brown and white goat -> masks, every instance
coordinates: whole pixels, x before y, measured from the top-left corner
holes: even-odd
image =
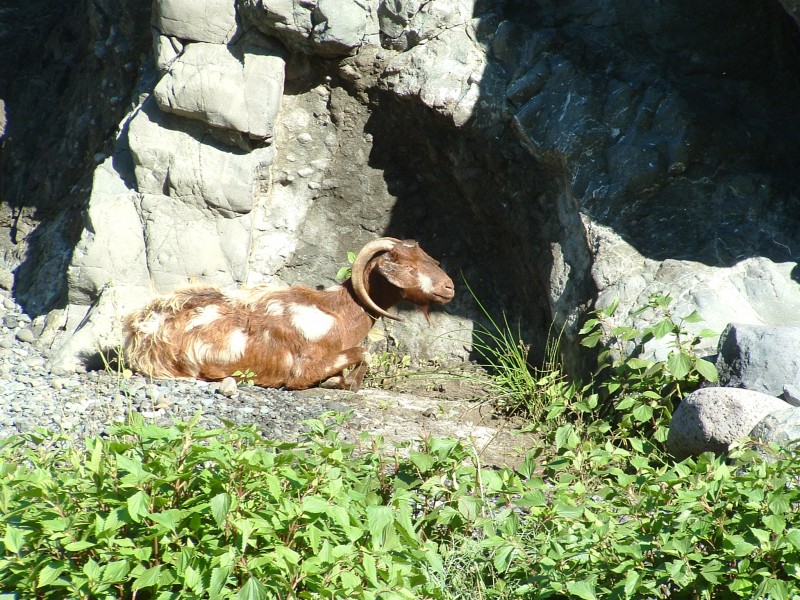
[[[453,282],[431,257],[414,241],[382,238],[367,244],[359,253],[352,266],[352,277],[342,284],[323,290],[297,286],[279,289],[262,286],[230,292],[211,287],[188,287],[155,299],[143,308],[129,315],[124,324],[126,358],[133,369],[155,378],[195,378],[207,380],[220,380],[238,371],[254,373],[253,383],[265,387],[281,387],[292,390],[305,389],[326,381],[337,387],[358,390],[367,369],[366,350],[360,345],[379,316],[400,320],[386,310],[404,299],[427,309],[431,303],[445,304],[455,296]],[[346,377],[342,371],[355,367]]]

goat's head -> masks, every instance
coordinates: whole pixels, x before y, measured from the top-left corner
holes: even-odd
[[[405,300],[424,307],[434,303],[441,304],[449,302],[454,297],[454,284],[450,277],[439,267],[439,263],[422,250],[416,241],[391,238],[382,238],[369,243],[360,251],[353,264],[352,271],[352,281],[354,292],[370,313],[399,321],[401,319],[387,312],[374,301],[370,294],[368,282],[371,274],[376,272],[387,282],[397,290],[398,300]]]

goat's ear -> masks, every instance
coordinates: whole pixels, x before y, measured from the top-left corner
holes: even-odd
[[[404,289],[416,282],[414,275],[411,269],[406,265],[399,264],[391,261],[379,261],[377,268],[378,272],[390,283],[395,286]]]

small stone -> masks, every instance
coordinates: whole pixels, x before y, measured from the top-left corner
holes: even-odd
[[[307,132],[302,132],[304,133],[299,134],[296,139],[301,144],[306,144],[312,141],[313,139],[311,135]]]
[[[32,343],[36,341],[36,335],[31,329],[26,327],[19,330],[16,334],[16,339],[22,342],[27,343]]]
[[[3,301],[3,305],[5,308],[9,310],[13,310],[17,309],[17,308],[16,304],[12,298],[8,297],[6,297]]]
[[[54,377],[51,381],[50,383],[51,387],[57,391],[61,391],[64,387],[64,380],[58,377]]]
[[[14,341],[10,338],[2,338],[4,339],[0,339],[0,348],[7,349],[11,349],[14,345]]]
[[[0,288],[8,291],[12,290],[14,282],[14,276],[12,272],[4,268],[0,268]]]
[[[25,363],[28,367],[36,369],[43,367],[45,364],[45,360],[40,357],[36,357],[28,359]]]
[[[298,170],[297,173],[300,177],[306,178],[312,175],[314,172],[313,168],[307,167],[305,167]]]
[[[77,388],[80,384],[80,381],[76,379],[64,379],[62,383],[63,387],[66,389],[73,389]]]
[[[236,380],[232,377],[228,377],[219,382],[218,392],[223,395],[227,397],[233,397],[238,394],[238,386]]]
[[[3,320],[3,324],[10,329],[16,328],[19,324],[18,318],[12,315],[7,315]]]
[[[65,376],[70,374],[70,371],[61,365],[52,365],[50,368],[52,375],[57,376]],[[0,347],[7,347],[3,346],[3,342],[6,340],[0,340]]]

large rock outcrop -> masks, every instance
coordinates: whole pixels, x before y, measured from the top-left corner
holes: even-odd
[[[672,293],[678,314],[697,308],[720,332],[728,321],[799,324],[800,158],[800,37],[794,4],[774,1],[699,5],[685,0],[644,10],[627,0],[514,1],[326,0],[157,0],[153,5],[152,55],[137,57],[120,101],[130,110],[102,113],[121,122],[118,134],[105,148],[97,141],[76,170],[85,183],[71,191],[37,159],[45,146],[19,139],[34,134],[12,118],[30,92],[19,85],[0,87],[9,115],[4,142],[2,200],[11,207],[23,205],[35,250],[22,260],[24,243],[7,244],[6,261],[16,272],[17,297],[34,313],[48,314],[55,363],[75,365],[99,344],[113,343],[109,313],[137,303],[149,293],[199,279],[225,284],[269,282],[328,284],[348,251],[381,234],[418,238],[457,280],[460,272],[484,305],[520,324],[521,335],[540,353],[551,324],[566,325],[565,347],[572,366],[579,366],[574,327],[588,307],[621,298],[621,319],[655,292]],[[481,312],[463,286],[456,301],[426,329],[417,317],[388,333],[420,355],[462,356],[469,351],[469,331]],[[81,44],[46,45],[48,51],[71,50],[78,65],[94,64],[94,50],[129,57],[119,38],[134,40],[142,19],[119,0],[77,1],[58,16],[74,20],[86,3],[115,26],[113,35],[96,26]],[[99,81],[86,66],[48,96],[71,105],[89,102],[68,91],[88,82],[101,91],[113,75]],[[20,199],[37,177],[48,182],[24,202]],[[80,136],[79,122],[66,121],[61,130]],[[56,209],[64,197],[83,212]],[[13,209],[5,222],[14,235]],[[24,175],[13,169],[27,158]]]

